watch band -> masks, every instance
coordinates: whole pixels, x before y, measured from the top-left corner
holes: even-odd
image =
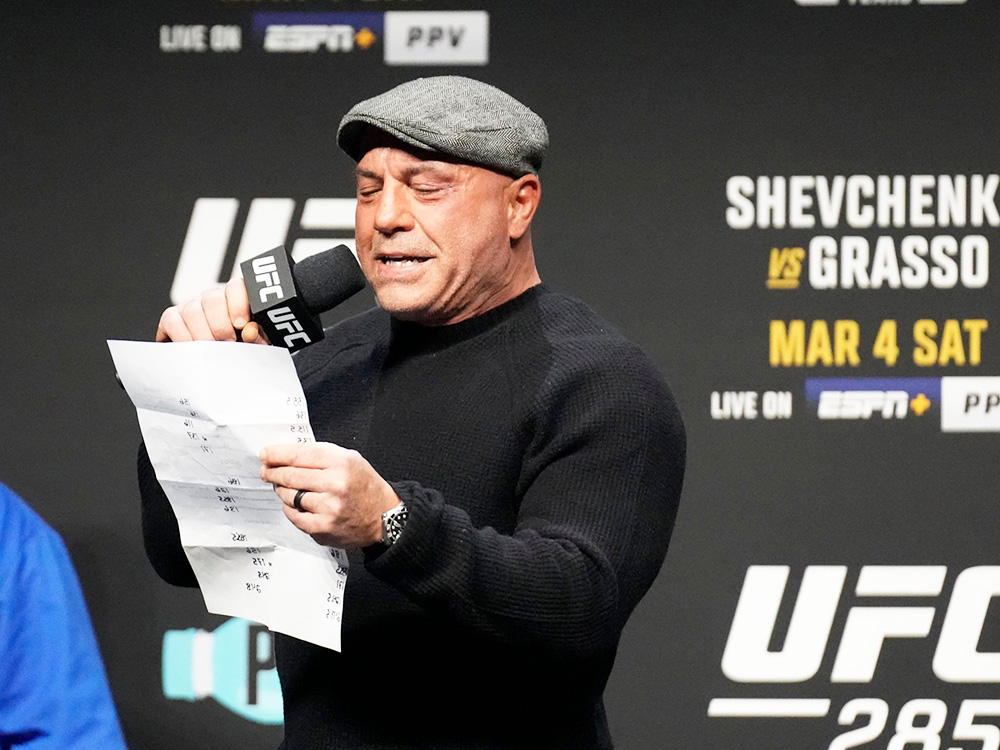
[[[382,515],[382,521],[383,531],[381,544],[387,547],[392,545],[398,540],[404,529],[408,516],[408,509],[404,503],[400,502],[398,505],[386,511]]]

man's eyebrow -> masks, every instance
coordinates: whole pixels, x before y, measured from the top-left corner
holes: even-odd
[[[406,167],[403,171],[404,176],[409,177],[428,172],[434,172],[443,173],[445,172],[438,163],[422,163]],[[374,179],[382,179],[378,173],[358,167],[354,171],[355,176]]]
[[[408,177],[410,177],[427,172],[438,173],[444,175],[445,171],[439,165],[439,163],[428,163],[424,163],[416,164],[408,167],[403,170],[403,174]]]

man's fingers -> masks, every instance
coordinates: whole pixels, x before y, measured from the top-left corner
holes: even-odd
[[[326,530],[323,521],[314,514],[309,512],[301,512],[295,509],[291,504],[283,502],[282,506],[285,516],[299,529],[311,535],[322,533]]]
[[[261,479],[275,485],[277,492],[277,487],[291,488],[295,490],[302,489],[314,492],[328,491],[334,488],[328,486],[330,481],[324,481],[323,471],[319,469],[284,466],[263,466],[260,473]]]
[[[318,543],[326,546],[339,547],[347,549],[357,549],[365,543],[353,539],[349,536],[343,536],[330,527],[330,523],[321,516],[310,512],[300,512],[291,505],[283,503],[282,508],[285,515],[294,526],[308,534]]]
[[[270,343],[262,328],[255,322],[249,322],[242,330],[240,336],[240,340],[246,343],[269,345]]]
[[[298,490],[290,487],[277,485],[274,488],[275,493],[286,507],[294,508],[294,499]],[[311,493],[307,490],[300,501],[300,504],[303,510],[300,512],[313,512],[312,501],[315,500],[318,493]],[[306,506],[308,501],[309,507]]]
[[[214,336],[205,314],[201,299],[197,298],[186,302],[179,306],[179,313],[184,325],[188,331],[192,340],[214,340]]]
[[[286,465],[304,468],[321,469],[328,468],[345,459],[349,451],[331,443],[317,442],[310,443],[300,443],[278,444],[267,446],[260,452],[259,457],[263,464],[274,466]]]
[[[250,321],[250,307],[245,284],[241,278],[232,278],[225,284],[224,293],[229,317],[233,328],[242,329],[246,327]]]
[[[192,340],[191,335],[181,318],[178,308],[175,306],[166,309],[161,315],[156,334],[156,341],[172,341],[179,342]]]
[[[229,317],[234,328],[240,331],[239,340],[248,343],[265,345],[270,343],[263,331],[257,323],[250,321],[251,312],[245,284],[241,278],[233,278],[225,286],[225,294]]]
[[[227,304],[227,297],[225,292],[221,287],[204,293],[201,299],[201,304],[205,319],[214,340],[227,341],[236,341],[236,332],[231,320]]]
[[[156,341],[168,341],[183,342],[195,340],[244,341],[250,343],[269,344],[268,339],[258,325],[250,321],[250,311],[246,288],[241,278],[231,280],[224,285],[208,289],[196,298],[166,309],[161,316],[155,336]],[[242,336],[238,336],[238,331],[242,331]]]

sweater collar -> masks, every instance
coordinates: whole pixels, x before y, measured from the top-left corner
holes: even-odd
[[[415,350],[438,349],[456,344],[495,329],[515,317],[525,308],[541,297],[547,290],[541,283],[528,289],[516,297],[481,314],[454,324],[441,326],[428,326],[417,323],[391,318],[391,340],[393,345]]]

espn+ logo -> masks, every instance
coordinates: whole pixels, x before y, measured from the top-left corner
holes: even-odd
[[[883,391],[879,390],[859,391],[849,391],[823,390],[820,395],[817,411],[818,418],[826,420],[837,419],[869,419],[878,412],[883,419],[904,419],[909,411],[910,397],[906,391]]]
[[[197,295],[205,288],[222,281],[240,276],[240,264],[278,245],[289,245],[290,234],[295,239],[290,244],[292,258],[298,261],[338,244],[345,244],[354,252],[355,198],[308,198],[301,202],[290,198],[254,198],[243,207],[237,198],[203,198],[195,201],[170,292],[171,303],[178,304]]]

